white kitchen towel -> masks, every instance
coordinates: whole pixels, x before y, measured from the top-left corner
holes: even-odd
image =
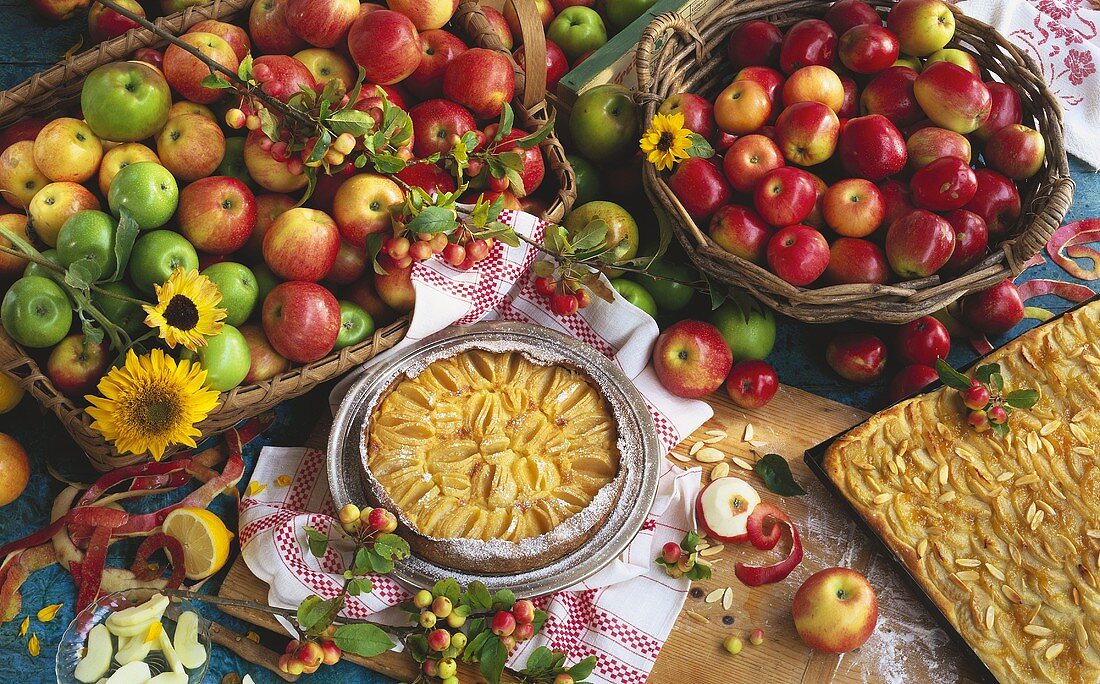
[[[665,542],[680,539],[693,525],[693,503],[700,486],[700,470],[682,470],[665,462],[656,500],[638,536],[618,559],[584,583],[535,601],[551,615],[540,637],[516,647],[508,663],[521,668],[529,652],[541,644],[567,652],[573,661],[595,654],[600,662],[589,681],[607,684],[641,684],[646,678],[684,603],[689,582],[670,578],[652,562]],[[647,364],[658,330],[652,319],[617,295],[614,302],[595,301],[580,313],[560,318],[548,311],[545,300],[532,290],[530,266],[540,254],[524,242],[516,249],[497,242],[489,258],[470,271],[459,271],[436,259],[415,265],[412,278],[418,300],[408,334],[400,348],[451,325],[498,319],[533,322],[579,338],[616,361],[648,400],[663,448],[669,450],[713,415],[706,403],[675,398],[662,387]],[[337,593],[348,546],[336,543],[322,559],[310,555],[304,531],[306,526],[338,535],[322,452],[307,449],[264,448],[240,506],[240,539],[242,554],[250,570],[270,586],[268,600],[272,606],[295,607],[310,593],[329,596]],[[408,596],[394,580],[376,577],[372,594],[349,598],[344,616],[388,621],[408,619],[397,610],[386,610]],[[546,223],[526,213],[502,212],[501,219],[535,242],[540,241]],[[354,372],[334,390],[331,399],[337,405],[358,372]]]
[[[1066,144],[1068,151],[1096,168],[1100,168],[1100,75],[1096,72],[1100,64],[1100,7],[1087,0],[962,0],[958,6],[968,15],[992,25],[1010,42],[1034,59],[1040,67],[1040,75],[1048,84],[1065,111]]]

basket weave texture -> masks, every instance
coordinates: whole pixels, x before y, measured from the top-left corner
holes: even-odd
[[[224,432],[239,422],[265,412],[281,402],[302,395],[320,384],[346,373],[402,340],[409,326],[407,317],[378,329],[370,339],[257,384],[241,386],[221,394],[219,406],[198,426],[204,438]],[[150,30],[139,28],[69,58],[0,94],[0,129],[30,117],[49,118],[77,108],[84,78],[99,66],[127,58],[137,48],[160,45],[163,41]],[[93,421],[83,409],[57,390],[36,361],[0,328],[0,370],[10,375],[45,409],[52,410],[97,470],[106,471],[146,460],[148,455],[119,454],[91,425]],[[554,110],[543,101],[545,90],[545,41],[539,22],[538,37],[530,37],[528,61],[539,68],[517,69],[518,75],[531,74],[531,78],[517,82],[521,93],[514,102],[518,122],[533,129],[554,118]],[[210,18],[245,25],[252,0],[219,0],[158,19],[153,23],[177,36],[199,22]],[[544,217],[556,221],[568,211],[576,194],[575,178],[556,136],[552,135],[540,145],[560,189]],[[476,45],[506,52],[474,0],[465,1],[454,19]],[[538,21],[532,0],[517,0],[522,16]],[[181,450],[170,447],[168,454]]]
[[[853,320],[901,324],[941,309],[969,292],[984,289],[1020,273],[1028,260],[1039,252],[1062,221],[1071,204],[1075,184],[1070,177],[1065,146],[1061,106],[1043,80],[1033,59],[1013,46],[991,26],[966,16],[955,5],[956,31],[950,46],[969,50],[985,71],[1017,90],[1024,106],[1024,123],[1040,131],[1046,143],[1046,158],[1039,172],[1019,186],[1023,213],[1004,241],[992,247],[992,252],[966,273],[946,281],[936,276],[884,285],[858,284],[807,288],[790,285],[769,270],[725,251],[690,217],[661,174],[650,164],[644,164],[643,183],[650,200],[669,214],[674,231],[693,263],[711,279],[748,291],[778,311],[806,322],[819,323]],[[784,28],[806,18],[821,18],[830,4],[813,0],[726,0],[696,24],[673,12],[656,17],[645,31],[637,49],[636,62],[643,113],[643,130],[649,127],[661,101],[677,92],[694,92],[711,98],[732,80],[733,71],[726,54],[729,35],[737,25],[750,20],[769,20]],[[865,0],[883,15],[893,6],[893,0]]]

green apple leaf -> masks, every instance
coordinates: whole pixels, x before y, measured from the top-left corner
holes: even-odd
[[[605,242],[608,231],[608,226],[604,220],[597,218],[591,221],[572,236],[572,247],[575,252],[581,252],[602,247],[605,247]]]
[[[248,82],[253,78],[252,73],[253,59],[251,54],[247,54],[241,61],[237,70],[238,77],[242,80]]]
[[[90,255],[76,260],[67,268],[64,278],[64,284],[87,295],[89,294],[90,285],[97,281],[101,275],[100,268],[94,261]]]
[[[998,436],[1004,438],[1009,434],[1009,427],[1005,422],[1000,424],[994,424],[990,426],[991,430]]]
[[[312,555],[319,558],[324,556],[328,549],[329,541],[328,536],[311,527],[304,527],[307,538],[307,544]]]
[[[468,605],[476,612],[484,612],[492,609],[492,597],[485,585],[482,582],[475,580],[468,585],[462,601]]]
[[[508,649],[504,645],[499,638],[495,636],[486,640],[479,653],[480,663],[480,671],[490,684],[498,684],[504,669],[508,653]]]
[[[375,539],[374,546],[374,550],[380,555],[386,558],[397,560],[403,559],[408,557],[410,552],[409,544],[400,536],[390,533],[380,535]]]
[[[511,133],[514,121],[514,113],[509,103],[504,103],[498,124],[498,127],[492,142],[498,142]]]
[[[307,164],[320,162],[323,158],[331,145],[333,138],[332,133],[327,130],[321,130],[320,134],[310,153],[305,162]]]
[[[273,142],[279,141],[279,123],[274,114],[267,108],[259,109],[257,115],[259,117],[261,125],[261,130],[267,138]]]
[[[432,589],[432,594],[437,597],[441,596],[450,599],[453,605],[457,605],[460,601],[462,592],[460,587],[456,580],[452,578],[446,578],[436,582]]]
[[[588,656],[571,667],[567,671],[577,682],[582,681],[592,673],[597,663],[596,656]]]
[[[550,674],[553,660],[553,653],[548,647],[539,647],[529,655],[521,674],[532,676],[544,676]]]
[[[702,136],[696,133],[692,133],[690,137],[691,144],[686,153],[691,157],[704,158],[709,158],[714,156],[715,152],[713,148],[707,140]]]
[[[342,651],[364,657],[373,657],[389,651],[394,647],[394,643],[386,633],[376,625],[367,623],[344,624],[335,630],[333,639],[337,647]]]
[[[581,283],[594,294],[603,300],[609,302],[614,302],[614,291],[601,277],[599,272],[590,272],[581,278]]]
[[[537,131],[510,142],[521,149],[529,149],[538,145],[546,139],[554,130],[556,115],[550,117],[550,120]]]
[[[373,131],[375,126],[375,121],[368,113],[353,109],[344,109],[330,115],[325,122],[334,135],[339,135],[343,133],[349,133],[357,138],[361,137]]]
[[[1005,402],[1011,407],[1025,410],[1033,407],[1039,398],[1039,392],[1031,389],[1020,389],[1008,393],[1005,397]]]
[[[372,233],[366,237],[366,253],[371,262],[374,273],[381,275],[386,275],[387,271],[379,264],[377,258],[381,250],[383,239],[382,233]]]
[[[87,313],[82,306],[78,306],[77,310],[81,323],[82,333],[87,343],[93,345],[98,345],[104,340],[104,331]]]
[[[214,89],[233,89],[235,86],[222,76],[215,73],[211,73],[202,79],[201,85],[204,87]]]
[[[992,363],[979,366],[974,372],[974,378],[983,384],[990,385],[992,376],[1000,373],[1000,369],[999,364]]]
[[[407,166],[407,162],[403,159],[394,155],[384,154],[375,154],[372,159],[372,164],[379,173],[390,175],[398,173]]]
[[[511,168],[506,168],[505,173],[505,177],[508,181],[510,187],[514,194],[519,195],[525,194],[525,187],[522,178],[516,170]]]
[[[347,586],[348,594],[352,596],[358,596],[364,594],[369,594],[373,590],[373,586],[371,580],[367,578],[353,578],[348,581]]]
[[[777,454],[766,454],[755,463],[753,468],[756,473],[764,482],[769,491],[785,497],[806,495],[805,491],[795,480],[787,462],[783,457]]]
[[[109,283],[120,280],[125,273],[132,249],[140,230],[139,226],[126,206],[121,206],[119,220],[114,237],[113,251],[116,261],[115,271],[109,279]]]
[[[694,531],[688,531],[680,543],[681,548],[689,554],[695,552],[700,541],[700,535]]]
[[[457,226],[456,216],[453,210],[435,206],[428,206],[411,220],[406,227],[409,233],[448,233]]]
[[[514,592],[509,589],[505,588],[497,591],[494,596],[493,599],[494,606],[499,608],[501,610],[509,610],[514,606],[516,599]]]
[[[969,388],[971,384],[969,378],[952,367],[943,359],[938,359],[935,366],[938,375],[943,384],[959,391],[964,391]]]

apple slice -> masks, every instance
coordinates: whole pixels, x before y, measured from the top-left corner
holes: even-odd
[[[107,680],[107,684],[146,684],[151,677],[151,672],[149,667],[145,662],[139,661],[124,665],[114,672]]]
[[[167,671],[157,675],[148,681],[148,684],[187,684],[188,680],[188,675],[172,671]]]
[[[747,530],[747,520],[752,511],[760,501],[760,497],[754,488],[744,480],[734,477],[722,477],[711,482],[701,491],[697,499],[696,508],[699,526],[711,539],[726,543],[744,542],[748,539]]]
[[[198,615],[191,611],[185,611],[179,616],[174,634],[173,644],[175,651],[184,667],[188,669],[197,669],[207,660],[206,648],[198,642]]]
[[[84,656],[79,662],[74,673],[76,679],[86,684],[96,682],[108,672],[112,656],[112,644],[111,635],[105,625],[99,624],[92,628],[88,635],[87,648]]]

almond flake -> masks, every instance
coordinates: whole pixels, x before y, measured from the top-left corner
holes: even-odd
[[[1086,360],[1085,361],[1092,365],[1100,366],[1100,357],[1095,356],[1086,354],[1082,357]]]
[[[690,462],[691,460],[690,458],[674,452],[670,452],[670,456],[674,459],[681,462]]]
[[[1037,500],[1036,503],[1039,508],[1043,510],[1046,514],[1051,516],[1056,515],[1056,511],[1049,504],[1042,500]]]
[[[1100,529],[1091,529],[1086,531],[1086,535],[1091,538],[1100,539]]]
[[[1039,434],[1042,436],[1048,436],[1062,426],[1062,422],[1060,420],[1056,420],[1043,426],[1040,430]]]
[[[1012,472],[1004,472],[997,476],[996,479],[997,482],[1004,482],[1013,478],[1016,475]]]
[[[987,562],[984,565],[985,569],[994,577],[999,581],[1004,582],[1006,578],[1003,572],[998,567],[991,564]]]
[[[710,475],[711,481],[728,476],[730,468],[728,463],[723,462],[717,464],[712,470]]]
[[[723,609],[727,611],[731,608],[733,600],[733,592],[732,588],[727,587],[724,592],[722,598],[722,603]]]
[[[752,440],[748,442],[752,447],[757,449],[761,449],[767,446],[768,442],[761,440]]]
[[[1016,486],[1023,487],[1039,483],[1039,476],[1035,472],[1019,477],[1015,482]]]
[[[715,555],[722,552],[724,549],[724,545],[719,544],[699,552],[699,556],[700,555],[705,557]]]
[[[862,470],[869,471],[873,471],[878,469],[874,465],[868,462],[860,462],[856,464],[856,467]]]
[[[1013,561],[1018,565],[1020,565],[1022,561],[1022,557],[1019,549],[1015,546],[1009,546],[1009,554]]]
[[[979,573],[975,571],[971,570],[967,570],[956,573],[956,577],[963,582],[972,582],[977,581],[980,577]]]
[[[745,426],[742,441],[748,442],[754,439],[754,425],[748,422]]]
[[[1027,450],[1032,454],[1036,454],[1038,450],[1039,446],[1039,440],[1038,436],[1034,433],[1028,433],[1026,440]]]
[[[689,455],[693,456],[701,449],[705,446],[705,442],[698,441],[693,444],[689,451]]]
[[[725,459],[725,454],[722,452],[712,447],[704,447],[695,454],[695,458],[700,462],[705,463],[716,463]]]
[[[702,440],[701,439],[702,443],[709,445],[718,443],[724,440],[725,436],[724,435],[720,437],[715,436],[708,437]]]
[[[880,505],[890,501],[893,497],[893,493],[885,492],[874,497],[873,504]]]
[[[1081,443],[1086,445],[1090,443],[1088,435],[1082,427],[1075,423],[1071,423],[1070,430],[1074,437]]]
[[[1045,512],[1041,510],[1038,510],[1035,515],[1031,522],[1031,530],[1034,531],[1041,525],[1045,517]]]
[[[1067,500],[1066,496],[1057,486],[1054,482],[1047,482],[1048,485],[1054,495],[1058,498],[1063,500]]]
[[[929,493],[928,487],[924,484],[923,480],[917,477],[913,477],[911,481],[915,488],[925,494]]]
[[[1058,657],[1064,650],[1064,643],[1055,643],[1048,648],[1044,653],[1044,657],[1047,661],[1051,661]],[[1100,365],[1100,359],[1097,359],[1098,363],[1095,365]]]
[[[1075,629],[1078,642],[1081,648],[1084,649],[1088,648],[1089,642],[1089,637],[1084,625],[1083,620],[1079,615],[1075,622]]]
[[[1026,512],[1026,520],[1030,523],[1033,519],[1037,511],[1036,505],[1033,501],[1029,506]]]
[[[957,494],[953,491],[947,491],[942,494],[937,498],[937,502],[942,503],[946,503],[955,500]]]
[[[1049,640],[1045,638],[1034,641],[1030,646],[1031,650],[1043,650],[1049,644]]]
[[[721,600],[722,597],[725,590],[725,588],[717,588],[707,594],[704,600],[706,604],[711,604],[716,603]]]
[[[1082,446],[1076,446],[1071,449],[1073,454],[1088,456],[1093,456],[1097,453],[1095,451],[1092,447]]]
[[[941,485],[946,485],[948,481],[949,471],[947,463],[941,465],[938,472],[938,480]]]
[[[921,539],[916,548],[918,558],[923,558],[926,554],[928,546],[928,542],[927,538]]]
[[[991,603],[986,609],[984,618],[985,625],[987,629],[992,630],[994,626],[995,620],[995,608]]]
[[[1073,586],[1071,594],[1074,605],[1079,606],[1081,605],[1080,593],[1076,586]]]
[[[976,559],[964,558],[959,558],[961,559],[956,559],[955,563],[960,566],[964,567],[973,568],[980,567],[982,564],[982,562]]]
[[[888,468],[892,474],[896,475],[900,472],[895,462],[891,460],[887,462]]]
[[[753,465],[744,459],[739,457],[734,456],[731,459],[735,465],[745,470],[752,471],[753,469]]]
[[[706,617],[689,609],[684,612],[691,618],[697,622],[703,624],[709,624],[710,620]]]
[[[708,430],[705,434],[712,437],[717,437],[721,439],[725,439],[728,435],[724,430],[714,429]]]
[[[895,461],[899,470],[903,473],[907,471],[907,466],[905,461],[900,454],[895,456]]]
[[[1005,583],[1001,588],[1005,596],[1013,603],[1019,604],[1023,602],[1023,598],[1017,591]]]
[[[1045,626],[1033,624],[1028,624],[1023,627],[1024,633],[1034,636],[1041,637],[1048,637],[1053,635],[1053,631]]]

